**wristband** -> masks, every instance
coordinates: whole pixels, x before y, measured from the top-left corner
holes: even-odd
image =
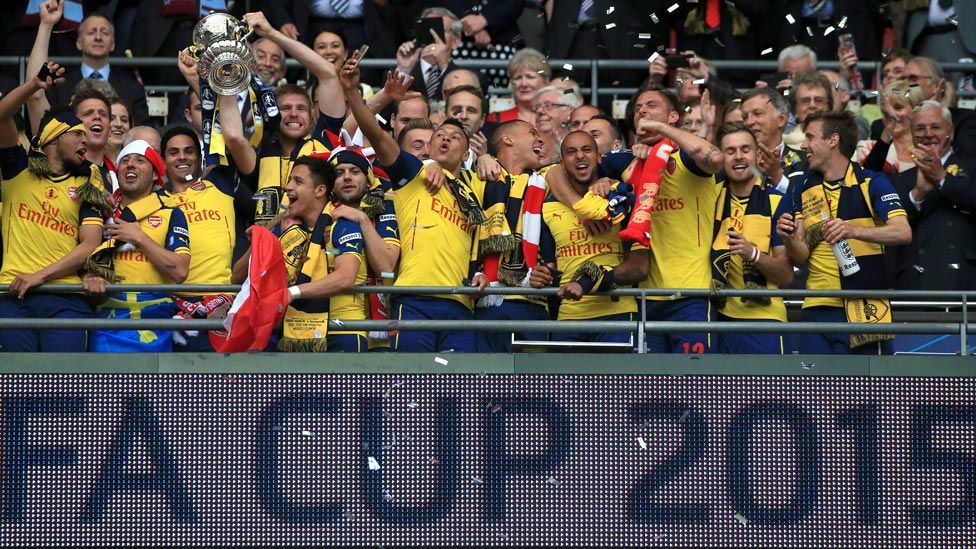
[[[759,261],[761,254],[760,250],[756,247],[754,247],[754,251],[750,260],[751,263],[755,263]]]
[[[293,301],[297,300],[301,298],[301,292],[298,285],[288,287],[288,292],[291,297]]]

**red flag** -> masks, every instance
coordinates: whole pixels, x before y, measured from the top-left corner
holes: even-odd
[[[251,256],[249,261],[248,276],[233,303],[224,322],[225,332],[212,330],[209,334],[211,344],[217,352],[238,352],[263,351],[267,345],[272,331],[282,319],[288,305],[287,278],[284,259],[279,240],[267,228],[255,225],[251,232]]]
[[[619,232],[620,240],[636,242],[645,246],[650,246],[651,224],[651,219],[663,174],[675,145],[669,140],[663,139],[653,146],[646,159],[637,161],[626,181],[633,186],[638,198],[638,203],[633,212],[626,228]]]

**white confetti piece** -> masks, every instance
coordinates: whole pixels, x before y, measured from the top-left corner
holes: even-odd
[[[735,516],[736,520],[740,522],[741,524],[746,525],[748,524],[748,520],[745,516],[740,513],[736,513]]]
[[[552,485],[557,486],[560,484],[560,481],[554,477],[550,476],[547,480],[548,483]]]
[[[671,300],[676,300],[681,298],[682,296],[681,292],[674,292],[670,297]]]
[[[448,365],[449,361],[448,360],[441,357],[435,357],[434,360],[437,363],[443,365]]]
[[[815,367],[815,363],[813,362],[807,363],[803,361],[801,361],[801,367],[806,370],[810,370],[814,368]]]
[[[832,26],[828,26],[825,31],[824,34],[824,36],[826,36],[833,32],[836,29]]]
[[[769,54],[773,52],[773,48],[767,48],[761,52],[761,56],[762,54],[763,56]]]
[[[658,52],[654,52],[648,59],[648,61],[649,63],[653,63],[660,55]]]
[[[384,490],[382,494],[382,497],[385,502],[390,502],[393,498],[391,494],[390,494],[388,490]]]
[[[787,14],[785,17],[789,24],[794,24],[795,22],[795,20],[792,14]]]
[[[689,409],[687,410],[685,410],[685,411],[679,419],[679,422],[683,422],[690,416],[691,410]]]
[[[806,27],[805,27],[807,32],[810,37],[813,37],[813,33],[812,29],[808,26]]]
[[[676,3],[672,5],[667,9],[668,13],[672,13],[678,9],[680,7],[678,3]]]
[[[187,181],[191,181],[193,180],[193,176],[191,174],[187,174],[185,177],[186,182]]]
[[[637,441],[641,447],[641,448],[645,450],[647,449],[647,445],[644,439],[644,438],[639,436],[638,438],[637,436]]]
[[[419,406],[419,404],[415,402],[409,402],[411,403],[407,403],[406,407],[409,409],[417,409]]]
[[[371,470],[380,470],[381,468],[380,464],[378,462],[374,457],[370,456],[368,456],[367,460],[368,464],[368,468]]]
[[[608,15],[612,14],[615,10],[615,6],[611,6],[607,9],[606,14]]]
[[[301,433],[304,436],[309,437],[313,436],[313,435],[312,431],[308,430],[302,430]]]
[[[471,479],[471,480],[477,484],[483,484],[483,480],[480,478],[476,476],[472,476]]]
[[[343,325],[342,321],[338,319],[334,319],[334,324],[339,327],[342,327]]]
[[[564,64],[562,68],[565,70],[570,71],[572,71],[573,67],[573,65],[568,63],[566,64]]]
[[[946,22],[952,25],[958,26],[959,25],[958,20],[958,18],[956,14],[954,14],[946,18]]]
[[[845,28],[847,23],[848,18],[847,16],[843,16],[839,22],[838,24],[838,28]]]
[[[693,84],[696,85],[705,85],[706,83],[706,79],[695,79],[697,80],[693,80]]]
[[[502,408],[500,404],[495,403],[489,405],[489,410],[491,413],[495,413],[499,412]]]
[[[605,25],[605,28],[609,30],[610,29],[612,29],[616,27],[616,24],[614,23],[609,23]]]
[[[376,114],[375,115],[376,119],[382,124],[386,124],[387,122],[385,118],[383,117],[378,113]]]
[[[957,263],[950,263],[949,265],[950,269],[954,270],[958,270],[960,269],[960,265]]]
[[[395,278],[395,276],[393,272],[382,272],[381,274],[381,278],[391,279]]]
[[[652,20],[655,24],[659,23],[659,19],[657,15],[654,13],[653,12],[650,16]]]
[[[648,40],[652,38],[652,37],[651,33],[638,33],[638,38],[642,40]]]

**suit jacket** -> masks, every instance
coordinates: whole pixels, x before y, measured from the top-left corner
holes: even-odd
[[[486,19],[488,32],[491,37],[492,43],[499,44],[512,44],[520,33],[517,21],[523,10],[525,4],[525,0],[493,0],[489,2],[483,2],[479,0],[436,0],[429,2],[429,7],[437,6],[447,8],[460,18],[464,16],[477,6],[482,6],[481,13]]]
[[[443,100],[443,94],[440,87],[434,97],[429,98],[424,77],[419,60],[411,72],[411,75],[414,79],[409,90],[421,92],[428,101],[435,100]],[[448,73],[459,68],[451,59],[446,69],[441,72],[442,77]]]
[[[395,25],[395,14],[387,6],[379,4],[372,0],[363,0],[363,26],[371,49],[369,55],[374,58],[391,57],[395,55],[397,46],[395,33],[390,31]],[[314,37],[307,36],[309,21],[312,16],[312,4],[315,0],[269,0],[266,4],[266,13],[269,21],[275,28],[280,29],[285,23],[293,23],[299,31],[301,41],[310,44]]]
[[[969,158],[976,158],[976,111],[971,109],[959,108],[949,108],[950,112],[952,116],[954,128],[953,150],[961,156]]]
[[[936,188],[927,195],[918,209],[912,203],[908,195],[916,183],[917,167],[890,177],[906,211],[914,234],[910,245],[890,247],[886,250],[897,289],[942,290],[976,290],[976,159],[959,156],[953,153],[946,162],[947,168],[956,165],[959,169],[956,175],[947,174],[941,189]]]
[[[111,66],[108,81],[123,102],[129,107],[133,126],[146,124],[149,120],[145,89],[139,82],[132,71],[125,67],[117,66]],[[65,74],[65,83],[47,92],[48,101],[53,105],[67,104],[75,87],[82,79],[80,65],[70,68]]]
[[[594,51],[594,57],[636,59],[649,57],[656,44],[661,43],[667,35],[668,29],[664,15],[669,4],[656,0],[595,0],[595,12],[604,55],[598,55]],[[578,22],[581,0],[553,0],[552,18],[549,23],[547,40],[550,58],[559,59],[565,58],[570,50],[575,35],[579,28]],[[651,33],[652,39],[643,41],[639,38],[640,33]],[[656,25],[650,18],[650,13],[656,13],[660,22]],[[608,15],[609,8],[614,8]]]
[[[842,18],[847,17],[845,31],[852,33],[858,57],[862,60],[873,60],[881,58],[881,39],[886,18],[878,15],[884,0],[861,0],[857,1],[833,0],[833,13],[830,23],[836,28]],[[775,49],[777,53],[784,48],[797,42],[806,45],[815,51],[819,59],[835,59],[838,43],[837,36],[842,33],[836,30],[825,36],[826,27],[811,26],[812,37],[806,32],[804,24],[801,20],[804,0],[788,0],[772,3],[780,9],[771,6],[768,20],[774,23],[778,30],[779,42]],[[785,18],[789,12],[797,21],[790,25]],[[770,59],[776,60],[771,54]]]
[[[749,30],[742,36],[733,36],[728,7],[725,2],[719,2],[720,14],[720,24],[716,30],[707,34],[695,35],[686,33],[684,24],[691,11],[698,7],[705,14],[706,1],[696,4],[681,3],[682,7],[674,12],[671,22],[677,33],[677,47],[678,51],[691,50],[704,59],[720,60],[759,59],[762,46],[772,45],[771,34],[764,31],[764,26],[768,25],[768,13],[771,2],[767,0],[739,0],[734,5],[750,20]],[[722,76],[736,86],[752,88],[762,71],[751,71],[734,70],[722,72]]]
[[[964,48],[970,52],[976,52],[976,36],[971,32],[962,32],[962,29],[973,29],[976,25],[976,4],[970,0],[955,0],[954,5],[959,32],[954,33],[961,41]],[[911,17],[915,12],[909,13],[905,25],[903,47],[915,53],[914,44],[928,24],[928,13],[925,9],[916,17]]]

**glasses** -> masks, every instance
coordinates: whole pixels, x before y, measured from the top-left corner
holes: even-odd
[[[902,74],[901,78],[908,81],[912,83],[918,83],[922,79],[927,79],[931,80],[933,76],[929,75],[922,75],[906,74]]]
[[[543,103],[537,104],[532,107],[532,112],[549,111],[555,108],[561,108],[568,107],[568,105],[564,103],[557,103],[545,102]]]

